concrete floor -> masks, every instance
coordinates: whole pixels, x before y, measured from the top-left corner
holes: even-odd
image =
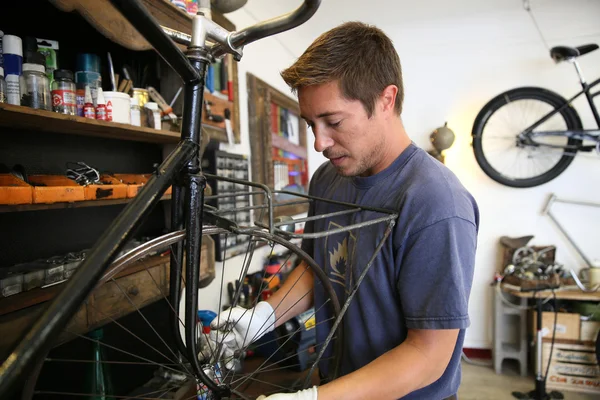
[[[534,380],[533,376],[527,377],[522,377],[512,370],[508,368],[503,370],[504,374],[500,375],[495,373],[492,367],[486,367],[471,365],[464,362],[462,364],[463,369],[462,382],[459,391],[459,400],[514,400],[511,391],[517,391],[528,392],[534,388]],[[583,400],[600,399],[600,394],[587,394],[562,391],[565,400]]]

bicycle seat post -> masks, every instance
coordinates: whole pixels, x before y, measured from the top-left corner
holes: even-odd
[[[571,58],[573,59],[568,60],[574,64],[574,65],[580,80],[581,85],[585,88],[586,84],[586,82],[582,72],[576,58]]]

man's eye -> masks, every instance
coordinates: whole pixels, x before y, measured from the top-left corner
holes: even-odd
[[[341,121],[337,121],[339,122],[334,122],[327,124],[331,127],[334,128],[338,127],[341,123]]]

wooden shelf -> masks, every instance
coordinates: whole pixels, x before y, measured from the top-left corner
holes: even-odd
[[[151,143],[177,143],[180,138],[180,133],[135,126],[126,124],[88,119],[82,117],[65,115],[43,110],[34,109],[27,107],[0,103],[0,127],[33,130],[38,131],[108,138]],[[8,129],[2,129],[4,134],[11,133]]]
[[[560,288],[554,291],[557,299],[568,300],[591,301],[600,301],[600,291],[594,292],[584,292],[576,288]],[[527,291],[529,292],[523,292],[507,287],[503,285],[502,288],[505,292],[520,298],[533,298],[534,294],[538,297],[545,298],[552,295],[552,292],[549,290],[537,292]]]
[[[122,198],[124,199],[102,200],[95,200],[72,202],[64,203],[42,204],[5,205],[0,205],[0,213],[31,211],[55,209],[62,209],[88,207],[107,206],[129,203],[133,198]],[[170,194],[162,197],[160,201],[172,199]]]
[[[7,297],[0,298],[0,316],[41,303],[48,301],[55,297],[61,290],[67,281],[62,282],[45,288],[37,288],[26,291]],[[158,255],[146,258],[140,261],[127,266],[124,269],[114,276],[115,279],[121,277],[133,274],[145,269],[160,265],[169,263],[169,257],[165,257]]]

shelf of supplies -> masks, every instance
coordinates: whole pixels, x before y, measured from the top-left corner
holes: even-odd
[[[55,297],[62,289],[66,280],[59,283],[43,288],[36,288],[7,297],[0,297],[0,316],[48,301]],[[125,276],[156,266],[169,263],[169,257],[156,255],[141,260],[127,266],[114,277],[115,279],[120,277]]]
[[[307,149],[299,145],[297,145],[289,141],[284,137],[280,136],[276,133],[271,133],[272,143],[272,147],[278,148],[285,151],[292,153],[302,159],[307,159]]]
[[[82,117],[59,114],[50,111],[34,109],[22,106],[0,103],[0,127],[18,129],[26,129],[38,131],[98,137],[133,141],[153,143],[178,143],[181,134],[175,132],[135,126],[126,124],[88,119]],[[10,133],[10,130],[3,129],[4,134]]]
[[[62,209],[88,207],[107,206],[129,203],[133,198],[122,198],[124,199],[100,200],[94,200],[45,204],[33,204],[11,205],[0,205],[0,213],[31,211],[55,209]],[[171,199],[171,194],[162,196],[161,201]]]
[[[557,299],[566,300],[593,301],[600,301],[600,291],[592,292],[584,292],[576,288],[560,288],[554,291]],[[505,292],[521,298],[533,298],[534,296],[544,298],[552,296],[552,292],[548,290],[536,292],[531,291],[523,292],[507,287],[503,285],[502,288]]]

